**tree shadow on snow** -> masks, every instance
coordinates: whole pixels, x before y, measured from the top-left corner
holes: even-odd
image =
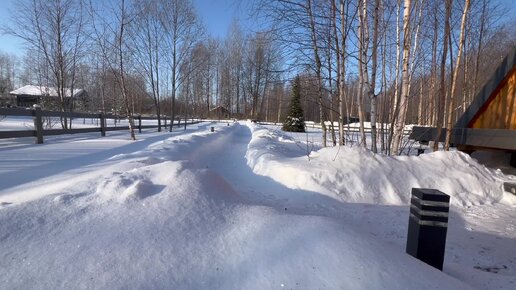
[[[144,149],[154,143],[174,136],[167,133],[138,140],[125,145],[106,150],[102,150],[94,153],[77,156],[77,153],[82,151],[81,148],[74,147],[69,149],[63,148],[59,148],[59,152],[51,152],[58,156],[60,155],[70,155],[74,157],[61,159],[59,158],[53,160],[49,158],[36,161],[47,161],[46,163],[32,167],[26,167],[0,174],[0,181],[1,179],[0,190],[4,190],[13,187],[57,174],[70,170],[94,164],[112,157],[116,155],[125,154]],[[62,138],[57,142],[64,143],[69,142],[70,139],[77,140],[77,137],[70,136],[69,138]],[[18,159],[11,159],[10,162],[26,162],[26,156],[22,156]],[[171,133],[175,136],[185,132],[176,130]],[[51,146],[54,142],[38,145],[36,146]],[[12,147],[13,150],[18,149],[17,147]]]

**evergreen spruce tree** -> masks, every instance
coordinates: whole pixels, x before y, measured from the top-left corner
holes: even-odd
[[[300,84],[300,80],[299,76],[296,76],[293,82],[292,87],[292,95],[289,106],[289,112],[285,121],[284,121],[282,129],[285,131],[294,132],[305,132],[305,126],[304,115],[303,111],[301,107]]]

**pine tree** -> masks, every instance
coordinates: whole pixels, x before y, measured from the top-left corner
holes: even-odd
[[[304,115],[303,111],[301,107],[300,84],[300,79],[297,75],[293,82],[292,89],[292,95],[289,106],[289,112],[285,121],[284,121],[282,129],[285,131],[294,132],[305,132],[305,126]]]

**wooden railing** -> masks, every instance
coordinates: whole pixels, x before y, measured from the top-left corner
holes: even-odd
[[[348,126],[346,123],[343,127],[345,133],[359,133],[361,128],[353,126]],[[308,128],[315,128],[322,129],[322,127],[320,123],[307,123],[304,125]],[[413,129],[409,129],[405,128],[403,132],[404,135],[410,135]],[[371,129],[370,127],[366,127],[365,126],[364,131],[367,135],[371,133]],[[379,123],[377,126],[377,132],[380,133],[381,131],[381,126]],[[384,129],[384,134],[388,134],[389,130],[388,127]],[[338,125],[333,125],[336,132],[337,130],[338,132]],[[331,124],[326,124],[327,129],[329,130],[331,126]]]
[[[120,116],[100,113],[96,114],[69,112],[44,111],[39,108],[30,109],[16,108],[0,108],[0,116],[29,116],[33,118],[34,126],[34,130],[20,130],[0,131],[0,139],[10,138],[35,137],[37,145],[43,143],[43,136],[96,132],[100,132],[101,136],[105,136],[107,131],[128,130],[130,126],[106,126],[106,119],[120,119]],[[44,129],[43,117],[73,118],[98,119],[99,126],[95,127],[87,128],[59,129]],[[160,117],[164,124],[148,125],[142,125],[142,120],[157,120],[157,117],[146,117],[138,115],[133,117],[135,124],[135,128],[140,134],[142,129],[151,128],[162,128],[167,129],[167,119],[170,123],[170,118],[164,117]],[[189,125],[201,122],[192,120],[186,124]],[[182,123],[175,123],[174,126],[184,126],[184,119]]]

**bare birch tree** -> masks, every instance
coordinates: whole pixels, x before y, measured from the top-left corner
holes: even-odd
[[[158,131],[161,131],[161,100],[162,102],[161,77],[163,74],[163,60],[164,48],[162,44],[164,37],[164,31],[160,19],[165,11],[161,11],[158,0],[152,0],[145,2],[137,2],[137,15],[135,21],[136,25],[133,25],[130,33],[133,49],[136,61],[143,70],[149,86],[151,90],[151,94],[158,122]]]
[[[358,42],[358,55],[359,77],[359,90],[357,99],[359,120],[360,141],[360,145],[366,148],[367,146],[365,130],[364,124],[365,120],[364,99],[369,86],[369,80],[367,63],[368,55],[369,40],[367,0],[361,0],[359,10]]]
[[[448,44],[450,33],[450,21],[452,4],[452,0],[445,0],[445,20],[443,40],[443,50],[441,59],[440,76],[440,84],[438,94],[436,110],[437,110],[437,122],[436,120],[437,131],[436,138],[433,146],[433,150],[437,151],[441,137],[441,133],[444,122],[445,105],[446,95],[446,61],[448,49]]]
[[[313,13],[312,0],[307,0],[306,7],[310,22],[310,32],[314,57],[315,65],[315,69],[317,80],[317,89],[320,119],[320,121],[323,133],[322,134],[322,141],[323,147],[327,146],[326,141],[327,131],[325,123],[324,112],[323,97],[323,93],[322,86],[323,88],[321,72],[322,65],[319,53],[317,36],[314,17]]]
[[[163,11],[161,21],[165,34],[164,42],[169,52],[167,58],[171,72],[171,105],[170,114],[171,122],[170,131],[172,131],[172,127],[175,117],[175,106],[176,96],[182,77],[179,70],[183,61],[186,61],[186,57],[197,41],[197,39],[202,38],[204,34],[204,30],[198,21],[193,4],[190,0],[160,0],[160,7]]]
[[[111,10],[115,20],[103,18],[98,11],[105,11],[107,7],[97,7],[90,1],[90,11],[93,21],[92,21],[95,38],[109,67],[113,74],[121,92],[123,101],[123,105],[128,123],[130,136],[131,140],[135,140],[133,111],[131,109],[131,101],[129,95],[126,76],[127,72],[126,62],[127,54],[127,27],[133,19],[129,12],[129,6],[125,0],[120,0]],[[112,39],[111,41],[107,39]]]
[[[375,153],[377,153],[377,128],[376,130],[377,122],[377,96],[375,93],[376,83],[377,67],[377,63],[378,55],[377,57],[378,46],[379,20],[380,0],[375,0],[374,8],[373,21],[373,34],[372,53],[371,57],[372,61],[371,74],[371,78],[369,84],[368,92],[368,96],[371,102],[371,150]]]
[[[462,55],[465,39],[465,28],[466,20],[470,4],[470,0],[465,0],[464,10],[462,16],[460,32],[459,41],[458,55],[452,77],[451,84],[451,89],[448,107],[447,114],[447,118],[446,137],[444,147],[445,150],[448,151],[450,146],[452,129],[454,117],[453,116],[455,109],[455,96],[457,79],[461,61]]]
[[[400,102],[400,106],[399,115],[396,122],[396,127],[394,133],[392,146],[391,151],[396,154],[400,154],[399,153],[400,146],[403,135],[407,111],[408,107],[409,93],[409,73],[410,51],[410,20],[411,4],[411,0],[404,0],[403,29],[403,49],[402,72],[402,78]]]
[[[63,112],[72,110],[73,89],[75,81],[75,71],[80,58],[85,38],[83,33],[85,22],[83,0],[57,0],[53,1],[39,0],[24,0],[19,2],[17,8],[12,15],[13,26],[4,28],[4,32],[20,38],[29,44],[30,48],[35,50],[43,55],[45,63],[51,73],[50,83],[55,87],[59,101],[59,109]],[[69,128],[67,118],[62,118],[62,128]]]

